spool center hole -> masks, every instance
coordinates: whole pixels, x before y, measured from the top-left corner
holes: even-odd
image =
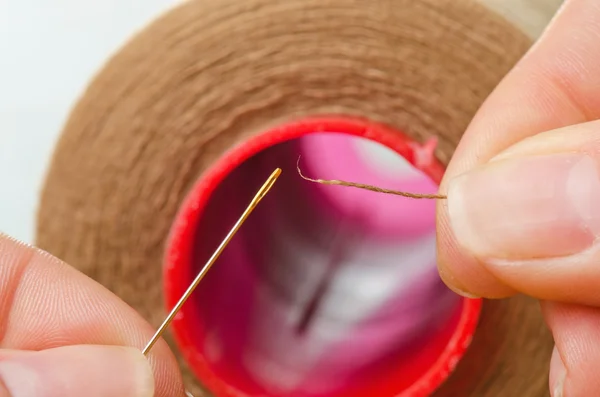
[[[193,298],[201,326],[196,339],[198,351],[216,376],[248,395],[309,397],[361,395],[396,396],[408,387],[435,363],[450,338],[460,311],[460,298],[446,288],[437,274],[435,247],[435,203],[430,200],[415,200],[344,187],[319,185],[302,180],[296,172],[296,160],[301,156],[300,167],[307,176],[325,179],[342,179],[372,184],[393,189],[425,193],[437,192],[436,184],[392,150],[363,138],[332,132],[312,134],[272,146],[252,157],[228,175],[211,196],[196,229],[192,273],[197,272],[272,170],[277,167],[284,169],[280,179],[240,230],[199,287]]]

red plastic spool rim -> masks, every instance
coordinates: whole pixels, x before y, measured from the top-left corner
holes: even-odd
[[[414,142],[404,134],[383,125],[360,119],[336,116],[312,118],[288,123],[271,129],[245,141],[224,155],[199,178],[184,200],[171,228],[166,251],[164,273],[164,292],[167,310],[171,310],[188,287],[195,274],[192,274],[192,251],[197,224],[212,194],[219,184],[235,169],[252,156],[274,145],[310,134],[321,132],[332,132],[343,133],[369,139],[392,149],[431,178],[436,183],[440,183],[444,172],[444,166],[436,159],[426,164],[417,164]],[[426,397],[432,394],[448,377],[464,354],[469,345],[477,325],[483,300],[463,298],[458,322],[447,344],[433,365],[410,386],[395,397]],[[182,354],[195,375],[218,397],[240,397],[240,393],[214,374],[209,365],[196,350],[198,335],[203,335],[201,323],[190,299],[181,310],[185,315],[176,317],[172,324],[175,339]]]

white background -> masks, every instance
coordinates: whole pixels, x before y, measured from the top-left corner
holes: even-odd
[[[109,56],[133,34],[167,9],[177,4],[178,0],[0,0],[0,231],[27,242],[33,242],[38,196],[46,168],[56,140],[72,106],[89,81]]]

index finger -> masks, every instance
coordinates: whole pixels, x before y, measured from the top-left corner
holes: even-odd
[[[542,132],[595,119],[600,117],[600,17],[600,3],[595,0],[566,0],[547,30],[537,43],[506,77],[484,104],[465,133],[449,165],[441,186],[441,191],[446,191],[449,181],[459,175],[487,162],[497,154],[523,139]],[[495,277],[472,255],[459,246],[449,223],[447,202],[440,201],[438,205],[438,257],[440,273],[448,285],[457,292],[469,295],[497,298],[513,294],[515,290]]]
[[[150,325],[131,308],[101,285],[66,264],[46,253],[0,234],[0,348],[28,350],[43,350],[61,346],[87,344],[120,345],[142,348],[154,333]],[[149,358],[155,374],[156,397],[184,396],[181,375],[176,361],[165,342],[160,342],[153,349]]]

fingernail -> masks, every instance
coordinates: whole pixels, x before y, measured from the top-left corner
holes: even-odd
[[[557,257],[577,253],[591,246],[600,232],[600,181],[597,163],[590,156],[577,154],[556,154],[551,155],[514,158],[494,161],[450,181],[448,191],[448,208],[451,225],[459,243],[475,255],[486,259],[521,260]]]
[[[555,346],[552,354],[550,366],[550,381],[551,383],[550,388],[552,397],[564,397],[564,385],[566,377],[566,369],[558,351],[558,350]]]
[[[137,397],[152,397],[154,393],[154,383],[152,371],[147,361],[139,351],[130,348],[95,346],[69,346],[37,352],[25,352],[11,355],[0,361],[0,384],[3,383],[10,397],[76,397],[80,396],[97,397],[111,395],[119,395]]]

